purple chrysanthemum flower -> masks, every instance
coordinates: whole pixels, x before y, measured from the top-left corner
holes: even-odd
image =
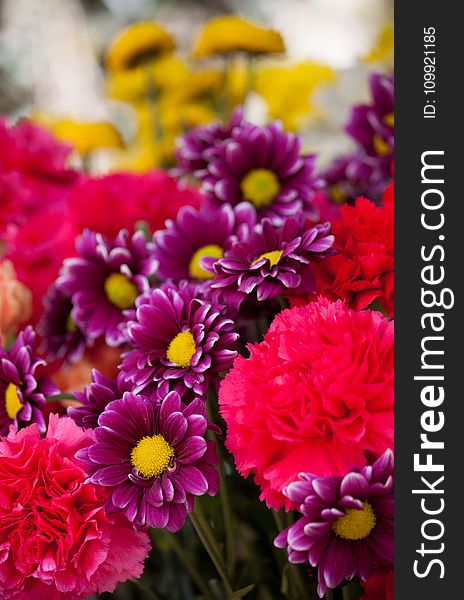
[[[259,217],[268,217],[277,222],[281,222],[284,218],[299,213],[303,208],[310,213],[314,190],[319,184],[313,173],[314,169],[315,155],[301,155],[301,142],[299,137],[294,134],[284,132],[280,124],[276,122],[264,127],[260,127],[247,122],[243,122],[231,131],[231,137],[218,146],[217,156],[213,156],[208,165],[208,173],[203,179],[202,191],[206,193],[210,204],[217,205],[228,203],[235,205],[245,200],[250,202],[257,208]]]
[[[369,79],[372,100],[371,104],[360,105],[353,107],[349,120],[345,127],[346,131],[352,136],[368,155],[380,158],[386,163],[387,168],[390,168],[393,158],[394,136],[394,87],[393,76],[373,72]]]
[[[123,510],[128,519],[138,528],[147,526],[166,529],[172,533],[181,529],[188,513],[193,509],[194,497],[208,494],[214,497],[219,487],[219,475],[214,466],[218,464],[214,441],[204,439],[208,426],[205,403],[198,399],[185,406],[176,392],[170,392],[162,402],[153,402],[143,397],[126,392],[122,399],[111,402],[99,417],[99,427],[95,429],[96,443],[78,452],[77,455],[89,468],[91,482],[111,488],[111,495],[107,502],[107,508],[111,511]]]
[[[127,331],[128,341],[133,349],[125,353],[120,367],[126,379],[133,383],[133,393],[151,392],[164,381],[170,381],[181,395],[191,391],[199,395],[204,395],[210,382],[216,385],[219,373],[228,369],[236,356],[235,343],[238,337],[233,331],[233,321],[224,316],[225,307],[198,298],[198,287],[184,282],[177,287],[167,284],[158,289],[153,289],[137,299],[135,320],[128,322]]]
[[[125,341],[123,325],[128,309],[132,309],[138,296],[149,289],[149,278],[153,273],[157,262],[151,257],[151,243],[147,243],[143,231],[138,231],[130,237],[126,230],[121,230],[113,242],[99,234],[86,230],[77,242],[76,247],[80,256],[66,260],[61,274],[56,283],[58,288],[71,297],[73,305],[72,318],[90,340],[104,335],[108,346],[118,346]]]
[[[228,123],[216,122],[211,123],[193,129],[179,139],[174,153],[177,160],[177,167],[171,171],[175,176],[192,175],[201,180],[207,173],[208,162],[216,155],[219,144],[230,137],[232,130],[242,122],[243,115],[242,111],[239,107],[232,114]]]
[[[215,277],[211,283],[211,288],[217,292],[213,296],[234,309],[238,309],[243,301],[252,295],[259,301],[271,299],[281,294],[287,289],[297,289],[302,293],[314,291],[314,278],[310,260],[327,256],[335,238],[330,233],[330,222],[305,229],[297,219],[289,218],[281,226],[275,227],[270,220],[265,219],[255,227],[248,237],[235,243],[225,254],[223,258],[216,261],[212,267]]]
[[[295,503],[303,516],[277,536],[274,543],[278,547],[287,548],[290,563],[308,563],[318,567],[318,592],[321,598],[328,588],[335,588],[345,579],[351,579],[357,575],[364,582],[379,566],[391,567],[393,563],[393,523],[394,515],[393,492],[393,453],[388,449],[374,464],[352,471],[343,477],[319,477],[308,474],[300,474],[300,480],[289,485],[283,493]]]
[[[36,422],[41,432],[45,431],[45,423],[42,410],[46,403],[46,397],[59,393],[58,389],[49,378],[36,375],[36,369],[46,364],[44,360],[37,357],[32,353],[35,342],[35,333],[31,326],[27,326],[19,335],[8,351],[4,351],[0,345],[0,435],[6,435],[11,424],[18,428],[24,427]]]
[[[394,156],[394,88],[393,77],[383,74],[375,73],[370,76],[370,84],[372,99],[370,104],[354,106],[345,129],[360,147],[348,156],[337,158],[322,175],[328,186],[330,194],[334,199],[339,201],[352,200],[361,195],[365,195],[374,200],[379,200],[391,177],[392,164]]]
[[[84,388],[83,392],[75,392],[74,395],[81,404],[81,406],[73,406],[68,408],[68,415],[81,427],[95,429],[98,425],[98,418],[108,404],[117,399],[121,399],[126,391],[131,391],[132,387],[130,383],[124,380],[121,374],[114,380],[107,377],[102,374],[98,370],[94,369],[91,374],[91,383]]]
[[[81,330],[72,319],[71,314],[73,307],[71,297],[57,288],[56,285],[52,285],[43,300],[44,307],[44,311],[40,320],[37,326],[37,331],[41,337],[41,351],[46,354],[49,360],[59,360],[64,359],[72,363],[77,362],[82,356],[87,346],[87,342],[86,337]],[[93,340],[89,340],[88,346],[92,344]]]
[[[156,232],[153,239],[154,245],[153,255],[158,263],[156,274],[159,279],[178,281],[183,279],[207,283],[214,275],[202,266],[203,262],[210,264],[224,255],[224,251],[230,247],[237,235],[245,235],[256,223],[256,211],[249,203],[243,202],[235,207],[225,204],[218,208],[210,208],[204,207],[198,211],[191,207],[184,207],[179,211],[176,221],[167,220],[167,229]]]

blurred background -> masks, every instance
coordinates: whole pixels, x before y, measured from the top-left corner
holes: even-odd
[[[27,115],[51,127],[58,136],[66,139],[61,122],[111,122],[122,136],[122,147],[97,149],[92,161],[92,171],[103,172],[124,168],[140,172],[156,166],[171,166],[169,157],[176,137],[191,126],[221,117],[207,97],[219,92],[222,84],[218,74],[224,68],[222,58],[192,59],[192,48],[205,23],[213,17],[233,12],[282,33],[287,51],[283,56],[260,58],[254,77],[253,89],[246,89],[247,69],[238,59],[228,71],[231,104],[246,103],[246,116],[259,124],[280,117],[286,127],[302,133],[308,150],[318,148],[323,161],[349,148],[349,142],[341,131],[351,104],[367,99],[367,73],[371,70],[390,70],[392,59],[392,0],[12,0],[0,0],[0,112],[15,118]],[[142,140],[148,114],[134,92],[135,78],[115,77],[105,71],[104,58],[107,47],[118,33],[133,22],[155,20],[173,34],[176,40],[175,59],[160,66],[160,87],[165,87],[162,109],[162,139],[156,148]],[[195,82],[202,89],[192,92],[192,72],[206,72],[209,76]]]

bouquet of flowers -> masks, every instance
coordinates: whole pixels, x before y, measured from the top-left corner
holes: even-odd
[[[115,598],[222,599],[393,599],[393,182],[393,78],[375,73],[371,78],[372,102],[353,108],[346,130],[358,144],[352,154],[337,158],[326,170],[316,168],[316,155],[303,152],[301,138],[275,121],[262,126],[251,123],[238,106],[226,118],[188,129],[176,142],[171,173],[155,169],[141,174],[120,171],[100,177],[68,166],[70,147],[30,121],[0,122],[0,337],[0,599],[74,599],[116,590]],[[211,23],[197,44],[197,56],[238,50],[229,32],[241,27],[242,50],[252,55],[283,50],[279,34],[233,20]],[[168,32],[141,25],[116,40],[107,57],[114,76],[140,67],[134,57],[174,49]],[[131,35],[138,45],[127,53]]]

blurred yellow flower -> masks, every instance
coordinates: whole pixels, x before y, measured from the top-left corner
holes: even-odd
[[[215,18],[208,22],[198,37],[194,50],[194,55],[198,58],[227,54],[237,52],[243,52],[256,55],[271,53],[285,53],[285,46],[281,35],[274,30],[262,27],[244,19],[237,15],[228,15],[223,17]]]
[[[229,100],[229,109],[244,103],[247,94],[254,85],[254,80],[255,72],[253,69],[250,73],[251,66],[245,61],[236,60],[229,68],[227,74],[226,86],[227,86],[226,92]]]
[[[189,70],[185,62],[181,59],[170,54],[161,57],[150,64],[143,67],[139,67],[126,71],[113,72],[109,74],[106,84],[108,95],[112,98],[126,102],[135,102],[145,97],[150,86],[162,91],[174,89],[181,87],[189,75]]]
[[[318,87],[334,80],[334,71],[328,66],[310,62],[303,62],[292,65],[284,66],[279,65],[273,66],[264,66],[257,71],[254,88],[265,100],[267,104],[269,117],[273,119],[280,119],[286,128],[294,131],[299,129],[312,117],[317,116],[317,110],[312,101],[312,95]]]
[[[121,153],[114,167],[114,171],[146,172],[160,165],[161,159],[161,152],[159,147],[152,143],[137,141],[135,143],[128,147],[126,151]]]
[[[214,69],[207,70],[189,71],[181,85],[168,91],[171,103],[184,103],[199,100],[206,100],[215,98],[220,92],[225,79],[222,71]]]
[[[163,130],[180,135],[187,130],[210,122],[218,118],[218,115],[209,107],[205,104],[199,102],[173,105],[168,105],[161,110],[162,120],[162,126]]]
[[[67,119],[52,121],[46,118],[43,122],[58,138],[74,146],[79,153],[84,156],[89,154],[95,150],[103,148],[122,148],[124,145],[122,138],[118,130],[109,122],[104,121],[92,122],[86,122]]]
[[[387,65],[391,64],[393,60],[394,42],[394,28],[393,24],[386,24],[380,32],[377,42],[367,55],[364,58],[365,62],[369,63],[378,62],[386,63]]]
[[[111,43],[107,51],[106,58],[106,65],[110,71],[124,71],[129,70],[155,59],[161,55],[172,51],[176,46],[175,40],[171,33],[155,22],[140,22],[132,25],[118,34]]]

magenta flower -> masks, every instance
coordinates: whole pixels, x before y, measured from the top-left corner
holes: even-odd
[[[132,389],[131,384],[125,381],[120,374],[115,381],[105,376],[97,370],[93,369],[91,375],[92,382],[84,388],[84,392],[74,392],[74,395],[81,404],[81,406],[73,406],[68,408],[68,415],[81,427],[89,429],[95,429],[98,425],[98,418],[108,404],[114,400],[121,399],[124,393]]]
[[[344,580],[359,576],[362,581],[366,581],[378,567],[392,567],[394,554],[393,533],[394,505],[393,500],[393,453],[388,449],[374,463],[359,470],[353,470],[343,477],[318,477],[305,473],[300,475],[300,480],[289,485],[283,492],[296,505],[303,516],[277,536],[274,543],[278,547],[287,548],[290,563],[310,563],[313,567],[317,566],[319,579],[318,592],[321,598],[329,588],[335,588]]]
[[[103,335],[108,345],[117,346],[125,342],[123,324],[128,310],[133,308],[136,298],[149,289],[149,277],[153,274],[156,264],[151,255],[151,244],[146,242],[143,232],[138,230],[131,238],[126,230],[121,230],[113,242],[101,235],[86,229],[77,242],[76,247],[80,256],[66,260],[61,274],[56,283],[58,288],[64,293],[71,296],[73,305],[72,320],[85,334],[91,340]]]
[[[392,76],[378,73],[373,73],[369,80],[372,98],[371,103],[353,107],[350,117],[345,129],[359,146],[351,155],[337,158],[321,175],[328,185],[331,196],[337,201],[353,200],[362,194],[373,200],[379,200],[391,177],[394,154],[394,84]]]
[[[11,423],[18,429],[36,422],[40,431],[44,432],[46,428],[42,410],[46,403],[46,397],[59,393],[58,389],[48,377],[41,376],[36,374],[37,368],[46,364],[45,361],[35,356],[33,352],[35,341],[35,333],[31,326],[27,326],[19,335],[8,351],[3,350],[0,345],[0,435],[7,435]]]
[[[198,399],[185,406],[176,392],[170,392],[161,403],[151,401],[143,397],[129,393],[109,404],[99,418],[99,426],[95,431],[97,443],[78,452],[76,456],[89,466],[90,482],[111,488],[111,494],[107,502],[109,512],[122,510],[137,529],[146,525],[174,532],[181,529],[188,513],[193,509],[194,496],[209,495],[214,496],[219,488],[219,474],[215,468],[217,461],[214,440],[205,440],[205,434],[208,426],[205,403]]]
[[[64,359],[71,363],[79,361],[83,354],[87,345],[86,337],[73,320],[71,314],[73,307],[72,301],[70,296],[60,290],[53,283],[43,300],[44,307],[44,311],[40,320],[37,326],[37,331],[41,338],[41,352],[47,355],[48,360],[59,360]],[[89,345],[92,345],[93,340],[89,340]]]
[[[277,122],[264,127],[259,127],[247,122],[243,122],[232,130],[230,138],[220,144],[217,149],[217,156],[212,157],[208,166],[208,173],[202,177],[203,185],[202,189],[207,195],[211,204],[218,205],[225,203],[236,205],[245,200],[250,202],[257,208],[259,217],[268,217],[277,222],[281,222],[284,218],[298,213],[302,210],[310,211],[314,190],[320,182],[313,175],[315,155],[300,155],[301,143],[299,137],[291,133],[285,133]]]
[[[170,279],[177,282],[183,279],[206,283],[215,275],[204,268],[203,263],[210,264],[224,255],[224,251],[230,248],[237,235],[245,235],[256,223],[256,211],[249,203],[243,202],[234,207],[225,204],[218,208],[203,208],[198,211],[191,207],[185,207],[180,210],[175,222],[170,220],[166,222],[167,229],[155,233],[153,240],[154,244],[153,256],[158,262],[156,273],[157,277],[163,280]]]
[[[177,287],[167,284],[158,289],[153,289],[137,299],[136,306],[136,315],[134,320],[128,322],[127,330],[128,342],[134,348],[124,354],[121,367],[125,378],[133,384],[133,393],[152,393],[160,383],[167,381],[174,385],[174,389],[182,395],[186,392],[192,391],[200,396],[205,394],[210,382],[217,386],[219,373],[228,369],[236,356],[235,343],[238,337],[233,331],[233,322],[224,316],[225,307],[199,299],[198,287],[184,282]]]
[[[242,111],[239,107],[232,114],[228,123],[215,122],[192,129],[178,140],[178,143],[174,153],[177,160],[177,167],[173,169],[173,174],[177,176],[189,175],[193,175],[200,180],[207,174],[208,163],[217,153],[218,148],[223,141],[229,138],[234,128],[241,124],[243,116]]]
[[[314,290],[313,272],[311,266],[311,261],[329,255],[334,239],[330,232],[330,224],[319,225],[306,229],[295,219],[289,218],[279,227],[274,226],[270,220],[265,219],[255,227],[249,236],[236,242],[231,249],[225,252],[224,257],[214,262],[212,269],[215,275],[211,283],[212,290],[216,290],[215,298],[237,310],[245,299],[252,297],[261,302],[279,296],[287,289],[296,289],[300,292]]]

